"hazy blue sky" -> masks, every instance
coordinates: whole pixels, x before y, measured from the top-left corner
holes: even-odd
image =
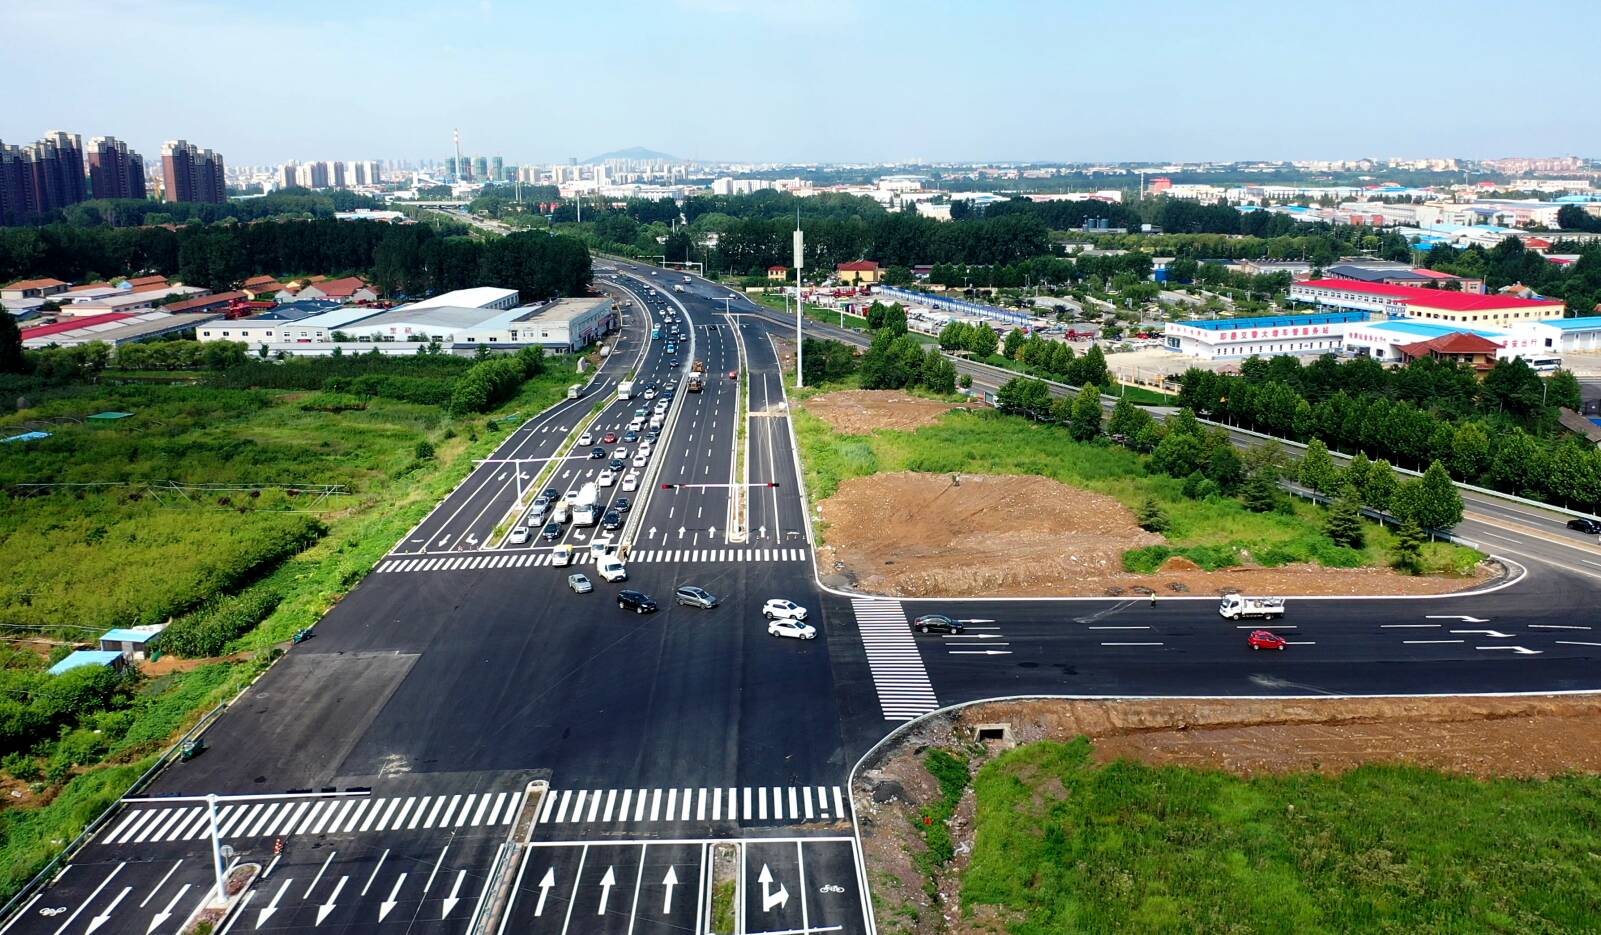
[[[1305,2],[1301,0],[1065,0],[1061,2],[777,0],[464,0],[454,3],[323,0],[2,0],[0,14],[8,88],[0,107],[0,140],[32,141],[49,128],[120,137],[152,158],[164,139],[180,137],[219,150],[233,163],[447,156],[452,127],[460,127],[467,153],[502,154],[511,162],[556,160],[638,145],[686,157],[763,160],[1106,160],[1549,154],[1601,155],[1595,39],[1601,31],[1601,0],[1406,2]]]

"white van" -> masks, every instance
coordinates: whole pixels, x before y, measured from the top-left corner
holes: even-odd
[[[664,423],[664,416],[661,414],[656,414],[651,417],[649,424],[649,428],[652,430],[658,430],[662,428]]]
[[[583,388],[583,384],[576,384],[569,386],[567,392],[567,399],[578,399],[582,393]]]
[[[570,521],[571,517],[571,506],[565,501],[558,504],[555,509],[551,518],[553,522],[560,524],[564,524]]]

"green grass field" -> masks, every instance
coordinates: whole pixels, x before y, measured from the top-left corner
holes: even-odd
[[[1306,561],[1339,567],[1386,563],[1393,535],[1375,524],[1368,525],[1368,544],[1360,551],[1337,548],[1321,533],[1322,507],[1296,500],[1290,513],[1252,513],[1235,498],[1222,497],[1194,500],[1183,496],[1181,480],[1145,470],[1146,457],[1111,443],[1072,442],[1064,429],[986,410],[950,412],[937,423],[912,432],[882,430],[863,436],[838,434],[801,404],[795,407],[793,420],[810,495],[817,501],[830,496],[844,479],[882,472],[905,471],[1047,476],[1069,485],[1113,496],[1133,511],[1149,496],[1165,509],[1173,525],[1165,534],[1177,551],[1209,569],[1239,562],[1243,553],[1258,564],[1275,565]],[[1430,572],[1466,573],[1483,557],[1475,551],[1444,543],[1427,544],[1424,563]],[[1132,554],[1125,559],[1133,571],[1149,572],[1166,555]]]
[[[977,799],[975,848],[961,879],[962,914],[970,919],[979,906],[999,907],[1013,935],[1072,933],[1522,933],[1595,932],[1601,922],[1601,779],[1575,776],[1540,781],[1464,778],[1408,767],[1365,767],[1337,777],[1301,774],[1244,779],[1214,771],[1120,763],[1096,766],[1087,741],[1033,743],[1002,755],[979,770],[973,784]]]

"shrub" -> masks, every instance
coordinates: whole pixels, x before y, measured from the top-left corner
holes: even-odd
[[[367,403],[359,397],[350,394],[331,392],[322,392],[307,398],[300,403],[300,409],[307,411],[320,411],[334,413],[345,411],[363,410],[367,407]]]
[[[274,610],[281,599],[279,595],[257,587],[237,595],[214,599],[172,622],[160,635],[160,647],[168,652],[190,658],[212,657],[221,654],[228,642],[242,635],[262,621]]]
[[[433,445],[425,439],[417,443],[414,450],[414,457],[419,461],[431,459],[435,456],[435,449]]]

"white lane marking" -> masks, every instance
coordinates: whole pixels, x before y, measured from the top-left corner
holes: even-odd
[[[1405,640],[1402,644],[1411,645],[1448,644],[1456,644],[1465,643],[1465,640],[1455,639],[1441,639],[1439,640]]]
[[[1166,645],[1162,642],[1103,642],[1099,645],[1106,646],[1159,646]]]
[[[1565,645],[1574,645],[1594,647],[1601,647],[1601,643],[1557,640],[1554,643]]]
[[[1530,628],[1552,629],[1571,630],[1583,630],[1587,631],[1593,628],[1589,626],[1569,625],[1553,625],[1531,624]]]
[[[1389,625],[1380,625],[1380,628],[1439,628],[1441,624],[1391,624]]]

